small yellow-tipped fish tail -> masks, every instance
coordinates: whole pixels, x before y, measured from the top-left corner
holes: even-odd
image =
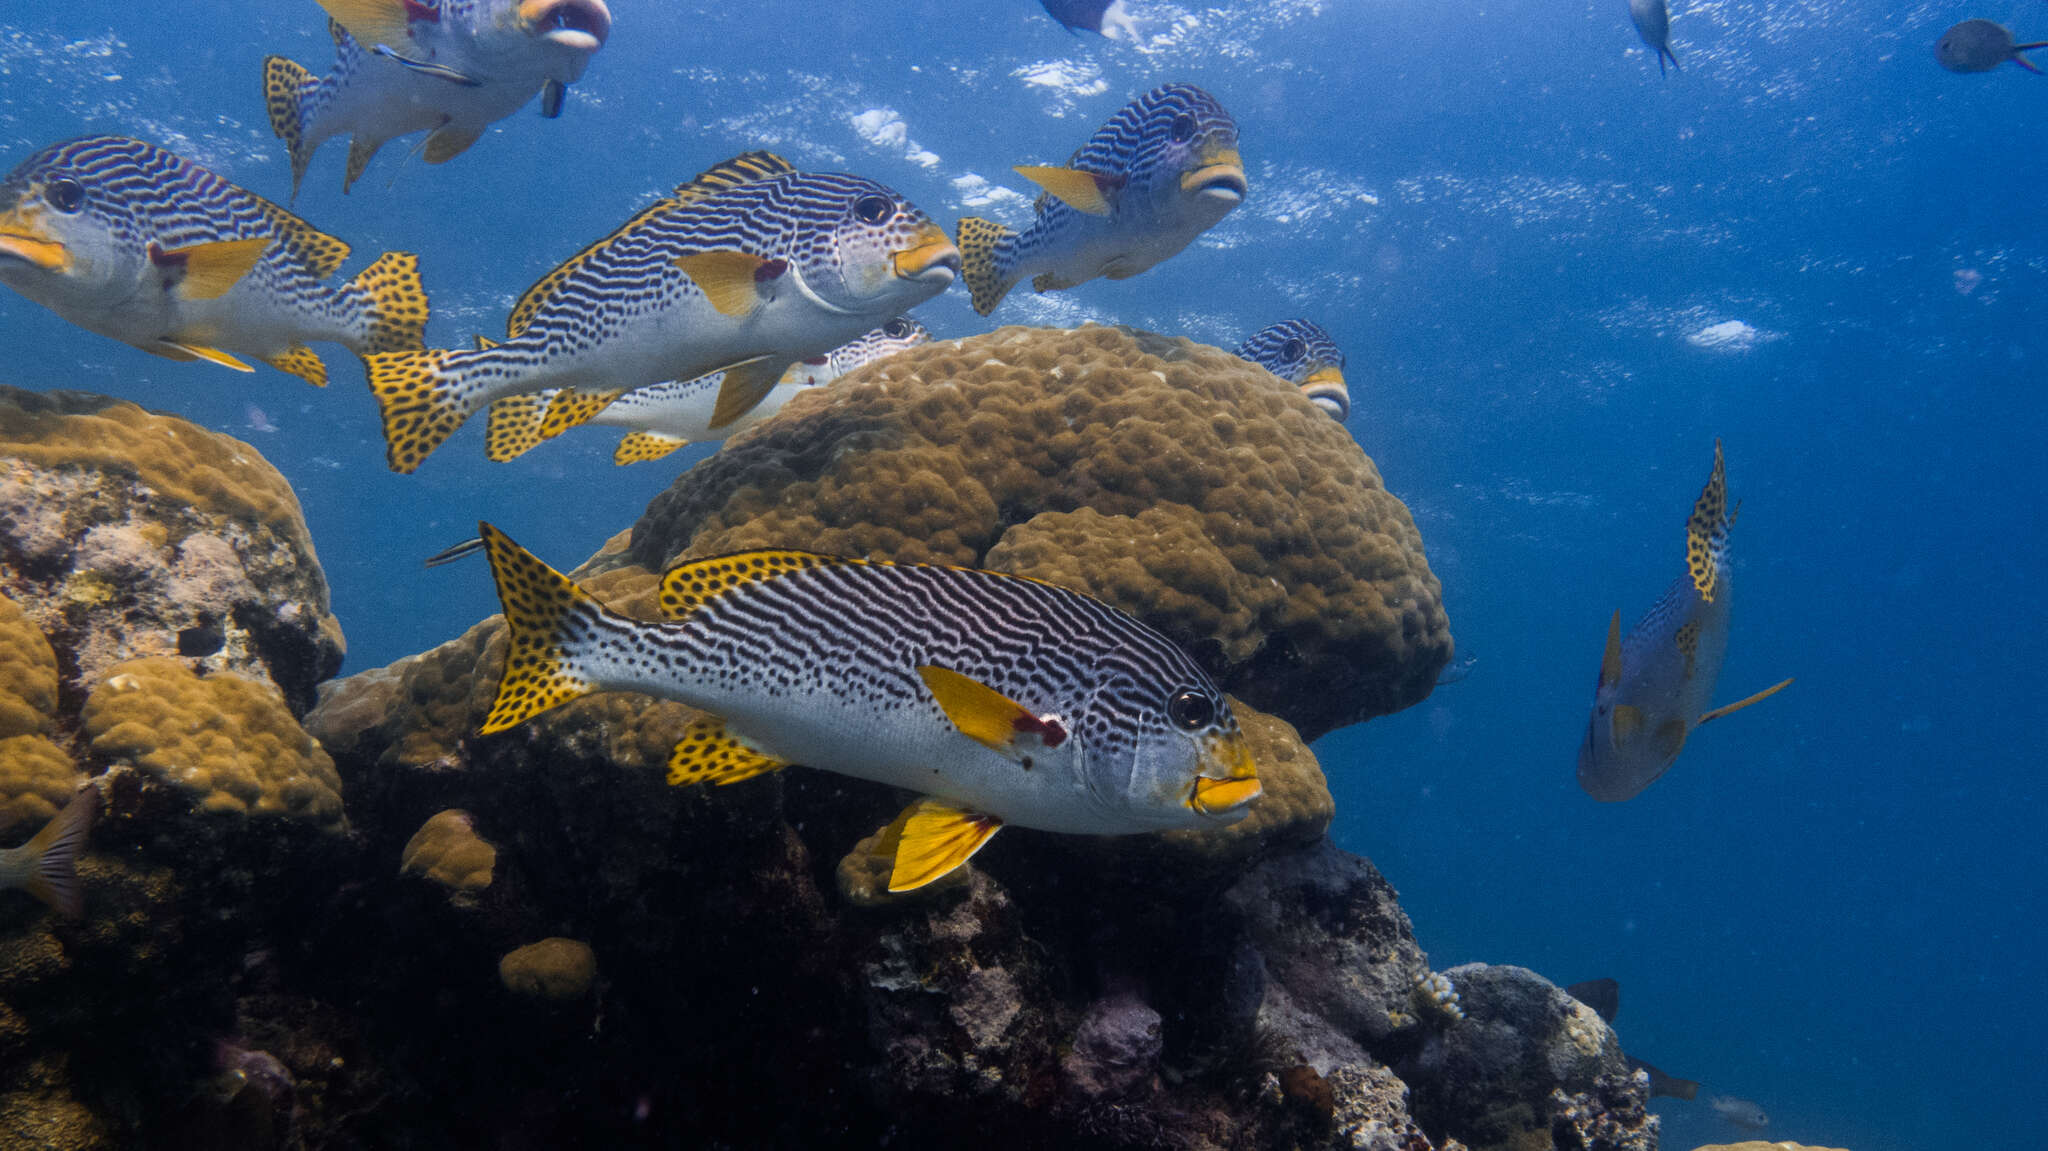
[[[509,396],[493,402],[488,409],[486,432],[486,456],[494,462],[507,462],[534,448],[545,438],[542,432],[542,420],[548,401],[548,394],[544,392]]]
[[[293,61],[279,56],[268,56],[264,62],[264,96],[271,128],[275,136],[284,141],[288,151],[292,175],[292,198],[296,197],[310,161],[311,151],[306,145],[302,110],[304,96],[317,82],[307,69]]]
[[[639,462],[647,462],[663,458],[684,446],[689,441],[656,433],[632,432],[622,438],[616,449],[613,457],[615,465],[623,466]]]
[[[424,330],[430,313],[417,256],[406,252],[387,252],[351,280],[344,288],[362,299],[367,318],[367,331],[361,352],[372,353],[419,351],[424,348]]]
[[[26,844],[5,853],[20,869],[19,887],[66,917],[77,918],[83,910],[83,889],[76,871],[76,861],[84,846],[99,806],[98,786],[90,783],[76,792],[68,803]]]
[[[488,556],[507,627],[508,645],[498,693],[480,730],[484,735],[503,731],[552,708],[594,692],[598,688],[577,672],[567,634],[574,625],[606,614],[597,601],[576,584],[522,548],[488,523],[479,523],[479,534]]]
[[[436,349],[421,351],[374,353],[363,356],[370,387],[379,404],[387,445],[387,462],[394,471],[412,473],[426,457],[460,427],[470,413],[469,406],[453,398],[452,383],[459,369],[453,362],[459,357],[481,355]]]
[[[572,428],[588,422],[624,393],[624,389],[589,392],[563,388],[548,403],[538,432],[544,440],[553,438]]]
[[[969,289],[973,308],[980,315],[989,315],[1015,282],[1005,278],[998,255],[1003,243],[1016,234],[1000,224],[974,217],[965,217],[959,221],[957,246],[961,255],[963,280]]]
[[[303,344],[293,344],[285,351],[275,356],[264,358],[264,362],[274,368],[297,376],[317,387],[326,387],[328,380],[327,371],[323,362],[317,354]]]
[[[1687,522],[1687,561],[1690,577],[1702,600],[1709,603],[1713,601],[1726,555],[1728,530],[1732,521],[1728,513],[1725,472],[1721,443],[1716,439],[1713,471]]]

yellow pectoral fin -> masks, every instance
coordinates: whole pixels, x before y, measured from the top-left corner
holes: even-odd
[[[962,733],[994,750],[1006,753],[1011,750],[1021,725],[1035,724],[1038,717],[1023,706],[972,678],[941,667],[926,665],[915,668],[948,718]]]
[[[934,882],[966,863],[1002,825],[1002,821],[992,815],[966,810],[936,799],[922,798],[905,810],[885,833],[882,846],[884,853],[894,855],[888,890],[893,893],[912,890]]]
[[[1704,713],[1696,722],[1695,726],[1726,716],[1772,696],[1794,682],[1791,677],[1779,683],[1745,698]]]
[[[782,361],[760,356],[726,367],[707,430],[714,431],[726,427],[760,404],[778,383],[787,365]]]
[[[1108,216],[1112,208],[1098,174],[1071,168],[1048,166],[1015,166],[1015,171],[1078,211],[1095,216]]]
[[[761,299],[758,275],[769,261],[745,252],[727,250],[699,253],[677,257],[673,262],[703,291],[711,304],[721,315],[732,317],[747,315],[758,307]]]
[[[237,240],[206,242],[172,250],[152,249],[151,258],[158,266],[178,270],[175,292],[184,299],[205,300],[217,299],[231,289],[254,268],[273,241],[271,236]]]
[[[788,766],[786,762],[750,748],[728,732],[722,718],[707,714],[692,722],[672,751],[668,765],[667,782],[673,786],[688,786],[707,782],[722,786],[776,771]]]
[[[383,44],[396,48],[407,44],[410,39],[409,27],[411,14],[404,0],[318,0],[322,8],[357,40],[368,46]]]
[[[1601,667],[1599,682],[1602,687],[1613,687],[1619,684],[1622,674],[1621,637],[1619,627],[1619,612],[1617,608],[1611,619],[1609,633]]]
[[[202,359],[240,372],[254,372],[253,368],[240,360],[220,350],[206,346],[160,339],[155,353],[174,359]]]
[[[1611,735],[1611,742],[1618,748],[1632,740],[1641,732],[1644,722],[1644,717],[1641,709],[1630,705],[1615,705],[1610,721]]]

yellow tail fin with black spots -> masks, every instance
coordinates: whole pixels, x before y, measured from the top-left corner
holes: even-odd
[[[365,354],[364,359],[370,387],[379,404],[387,445],[387,462],[394,472],[413,473],[429,454],[458,429],[470,413],[469,406],[454,398],[453,382],[459,369],[450,362],[456,357],[483,354],[433,350]]]
[[[424,333],[429,314],[429,305],[416,255],[405,252],[387,252],[347,283],[345,290],[361,298],[368,326],[359,352],[370,353],[421,351],[424,347]]]
[[[487,523],[479,523],[479,535],[488,556],[507,627],[509,641],[499,688],[491,709],[480,730],[484,735],[503,731],[552,708],[600,689],[578,670],[568,636],[579,624],[608,614],[594,597]]]
[[[1687,560],[1690,577],[1701,599],[1709,604],[1713,601],[1727,554],[1728,534],[1732,521],[1727,502],[1725,470],[1721,444],[1717,438],[1712,472],[1695,505],[1687,523]]]

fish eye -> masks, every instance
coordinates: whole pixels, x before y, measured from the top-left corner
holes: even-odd
[[[910,330],[908,321],[900,317],[889,320],[882,328],[885,335],[891,338],[902,338],[908,335]]]
[[[1302,359],[1306,353],[1305,343],[1300,338],[1290,338],[1283,345],[1281,351],[1284,360],[1293,361]]]
[[[1184,143],[1193,138],[1196,130],[1196,124],[1194,118],[1190,115],[1184,113],[1177,116],[1172,123],[1170,129],[1170,137],[1173,142]]]
[[[1215,717],[1215,707],[1205,695],[1192,689],[1181,689],[1173,694],[1167,702],[1167,712],[1170,719],[1181,728],[1192,731],[1209,725]]]
[[[870,224],[879,224],[891,214],[893,206],[888,198],[878,194],[869,194],[861,197],[855,201],[853,206],[855,214],[861,221]]]
[[[68,179],[59,179],[49,184],[44,190],[44,198],[51,207],[62,213],[69,214],[75,213],[82,207],[85,197],[85,190],[78,182]]]

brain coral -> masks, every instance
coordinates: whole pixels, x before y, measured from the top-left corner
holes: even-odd
[[[83,734],[96,758],[127,762],[196,794],[199,806],[206,811],[293,816],[330,831],[344,830],[340,779],[327,753],[300,727],[274,687],[227,672],[201,679],[176,658],[150,657],[116,665],[87,698],[81,717]]]
[[[1075,331],[1016,328],[906,351],[793,400],[777,417],[735,438],[651,503],[625,548],[592,564],[658,570],[678,559],[764,546],[787,546],[850,555],[1004,568],[1083,589],[1141,617],[1187,647],[1227,691],[1294,724],[1305,738],[1410,705],[1428,694],[1452,647],[1446,618],[1413,521],[1349,434],[1291,387],[1225,351],[1128,329],[1090,326]]]
[[[182,655],[211,671],[230,670],[274,681],[299,712],[312,705],[314,685],[337,670],[342,656],[341,630],[329,611],[328,591],[295,497],[286,481],[251,446],[187,422],[104,397],[64,391],[42,394],[0,387],[0,586],[47,635],[77,689],[89,687],[111,664],[139,655]]]

